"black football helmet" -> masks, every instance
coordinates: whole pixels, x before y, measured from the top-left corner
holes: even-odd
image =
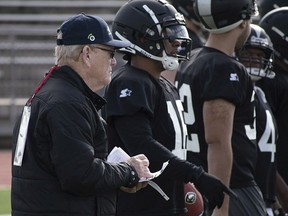
[[[239,25],[243,20],[249,20],[253,16],[258,16],[258,10],[257,5],[255,0],[235,0],[237,1],[229,0],[195,0],[194,10],[200,21],[209,32],[214,33],[222,33],[227,32],[233,29]]]
[[[164,0],[130,0],[119,9],[112,24],[112,33],[114,37],[121,40],[130,42],[131,46],[121,49],[120,50],[126,53],[136,54],[136,53],[158,61],[162,62],[164,70],[175,70],[179,65],[179,60],[185,60],[189,59],[191,46],[191,40],[189,37],[185,22],[184,16],[178,12],[171,4]],[[177,40],[181,42],[181,46],[179,46],[177,54],[169,54],[165,48],[165,41],[173,42]]]
[[[260,0],[259,3],[259,13],[260,17],[262,17],[269,12],[273,10],[281,7],[288,6],[288,1],[286,0]]]
[[[282,8],[275,9],[266,14],[260,21],[259,24],[265,31],[269,36],[273,44],[274,52],[275,52],[275,56],[288,65],[288,27],[287,23],[288,17],[288,7],[280,7]]]
[[[237,55],[239,61],[245,65],[248,73],[251,75],[254,80],[258,80],[262,77],[273,78],[275,77],[275,73],[271,70],[272,68],[273,57],[274,52],[272,43],[269,37],[264,30],[259,26],[251,23],[251,32],[247,40],[242,49]],[[255,55],[252,54],[252,49],[260,50],[263,56]]]
[[[198,25],[202,25],[201,24],[198,17],[196,15],[194,11],[193,6],[194,0],[170,0],[170,1],[175,8],[187,18],[191,20],[193,22]]]

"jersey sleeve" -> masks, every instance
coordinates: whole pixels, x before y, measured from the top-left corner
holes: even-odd
[[[106,115],[106,119],[113,116],[118,116],[133,115],[140,111],[145,113],[152,117],[154,113],[155,101],[155,94],[157,94],[156,86],[153,84],[153,80],[146,74],[138,73],[138,76],[132,73],[137,71],[133,71],[128,75],[124,74],[116,77],[111,82],[106,92],[105,97],[107,101],[107,104],[105,108]]]
[[[225,60],[221,61],[221,59],[217,59],[217,63],[212,60],[208,67],[204,68],[206,69],[205,73],[206,75],[204,78],[208,80],[205,83],[204,90],[202,94],[204,100],[210,100],[220,98],[227,100],[236,105],[240,104],[244,101],[246,96],[247,82],[248,75],[245,70],[244,66],[241,65],[234,61],[230,59],[230,61]],[[211,68],[211,64],[213,65]]]

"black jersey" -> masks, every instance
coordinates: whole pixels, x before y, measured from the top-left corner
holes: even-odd
[[[108,136],[110,148],[117,146],[121,147],[131,155],[134,155],[142,153],[146,155],[150,162],[149,168],[153,172],[160,170],[162,163],[175,157],[176,155],[185,160],[186,156],[186,145],[187,131],[183,121],[182,104],[177,91],[174,85],[164,78],[156,79],[146,72],[135,68],[129,65],[125,65],[116,72],[110,83],[105,95],[107,101],[104,118],[107,120],[108,130]],[[150,185],[134,194],[125,193],[120,191],[118,195],[117,216],[166,215],[182,214],[185,212],[183,187],[185,180],[193,180],[186,176],[194,173],[181,168],[178,162],[172,170],[170,162],[168,166],[165,170],[159,177],[154,180],[167,195],[170,199],[167,201],[155,190]],[[184,160],[181,163],[189,163]]]
[[[282,69],[278,67],[274,67],[273,70],[275,71],[276,75],[274,79],[263,79],[256,83],[258,84],[265,93],[268,102],[275,117],[277,125],[278,130],[277,149],[277,155],[276,153],[277,161],[277,169],[279,173],[288,185],[288,135],[287,131],[288,125],[288,73]]]
[[[219,51],[212,48],[204,47],[192,51],[192,55],[189,61],[181,64],[176,77],[176,85],[179,90],[180,95],[184,108],[184,120],[188,127],[187,159],[201,165],[207,170],[207,145],[204,134],[203,113],[203,105],[205,101],[220,98],[229,101],[235,105],[234,122],[232,138],[233,162],[232,172],[230,182],[230,188],[236,188],[255,185],[254,177],[253,176],[256,163],[257,145],[249,140],[248,134],[246,134],[246,129],[247,125],[253,124],[253,109],[254,103],[252,100],[253,87],[252,82],[243,65],[238,62],[234,59]]]
[[[275,202],[276,168],[276,150],[277,128],[276,123],[273,115],[264,93],[259,87],[255,87],[255,111],[256,117],[255,124],[251,127],[251,131],[256,129],[256,139],[258,146],[258,153],[256,169],[255,174],[255,179],[262,192],[266,204],[270,205]],[[254,127],[256,123],[256,128]]]

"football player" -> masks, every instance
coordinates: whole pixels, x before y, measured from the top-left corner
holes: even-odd
[[[111,148],[117,145],[133,156],[135,152],[140,152],[146,155],[150,162],[150,170],[155,172],[161,169],[163,163],[168,161],[168,165],[160,176],[152,180],[162,189],[161,194],[156,192],[153,187],[148,187],[134,195],[127,195],[119,191],[117,209],[117,216],[153,216],[157,215],[174,216],[181,215],[186,212],[184,201],[184,183],[193,182],[196,187],[211,203],[210,208],[220,207],[224,198],[224,192],[228,189],[217,179],[209,175],[200,167],[186,161],[186,145],[187,131],[183,119],[183,108],[177,90],[173,84],[161,76],[162,70],[176,70],[180,60],[185,60],[189,58],[191,40],[187,32],[184,17],[168,2],[161,0],[132,0],[123,5],[116,14],[112,27],[112,32],[115,38],[125,41],[129,41],[132,45],[126,49],[122,49],[128,62],[117,71],[113,73],[112,81],[106,90],[107,105],[103,114],[107,121],[108,127],[108,137]]]
[[[202,47],[206,40],[206,36],[207,32],[203,27],[195,13],[193,7],[193,0],[170,0],[171,4],[184,16],[189,36],[192,42],[191,47],[191,49]],[[174,83],[176,74],[176,71],[167,70],[162,72],[162,76],[163,76],[169,80]]]
[[[288,7],[280,7],[269,12],[260,20],[259,24],[269,36],[272,42],[275,53],[273,64],[273,70],[276,74],[274,79],[266,79],[260,80],[257,84],[262,88],[271,107],[273,113],[276,119],[278,129],[277,150],[277,169],[279,173],[283,178],[287,186],[288,182],[288,143],[288,135],[287,131],[288,125],[288,41],[287,37],[288,33],[288,26],[286,21],[288,18]],[[286,200],[287,201],[281,203],[284,209],[288,212],[288,193],[284,193],[287,191],[279,186],[284,184],[277,184],[277,197],[279,197],[279,201]]]
[[[226,185],[231,187],[239,196],[238,200],[226,197],[222,207],[214,210],[213,215],[230,216],[266,216],[265,205],[258,187],[254,178],[254,173],[256,165],[257,146],[249,138],[245,131],[246,126],[253,123],[253,110],[254,106],[253,97],[253,84],[243,65],[234,59],[234,51],[241,49],[250,33],[251,17],[257,13],[257,7],[254,0],[240,0],[236,1],[226,0],[195,0],[194,10],[205,27],[210,33],[207,41],[204,47],[192,51],[190,60],[182,63],[176,76],[176,82],[184,107],[184,117],[188,130],[188,159],[202,166],[210,173],[219,177]]]
[[[199,19],[196,15],[193,8],[193,0],[170,0],[171,4],[184,16],[186,22],[186,26],[188,31],[189,37],[191,38],[192,42],[192,49],[202,47],[206,40],[206,35],[207,31],[203,28],[201,23],[200,23]]]
[[[254,135],[249,138],[256,142],[258,146],[257,164],[255,178],[262,192],[266,206],[268,215],[273,216],[272,206],[276,201],[275,188],[276,190],[276,150],[277,128],[275,120],[269,105],[266,100],[264,92],[258,86],[254,86],[255,96],[255,111],[256,117],[253,124],[246,127],[247,133]],[[275,77],[275,73],[272,71],[273,53],[273,47],[269,37],[262,28],[257,25],[251,24],[251,33],[241,51],[237,52],[236,55],[240,62],[243,63],[252,79],[255,83],[262,78],[267,78],[271,79]]]

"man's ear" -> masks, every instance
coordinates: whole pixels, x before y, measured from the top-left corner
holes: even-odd
[[[87,57],[88,56],[89,57],[91,51],[89,46],[84,46],[82,50],[82,54]]]
[[[92,50],[91,49],[89,46],[84,46],[82,50],[82,54],[81,52],[82,55],[80,55],[80,61],[81,61],[86,64],[90,65],[91,55]]]

